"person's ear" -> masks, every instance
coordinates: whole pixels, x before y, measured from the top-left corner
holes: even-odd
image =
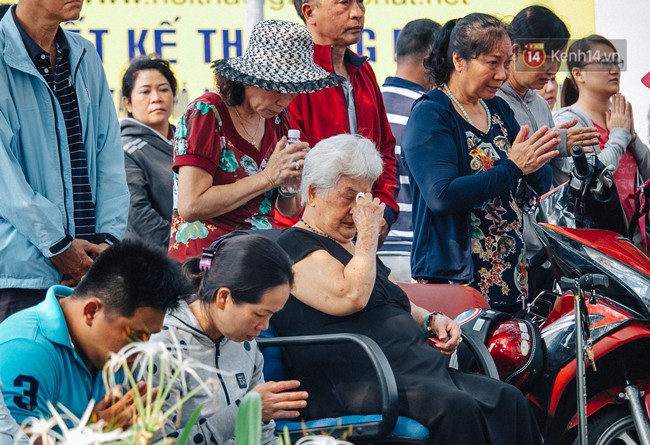
[[[519,44],[515,44],[511,47],[513,48],[513,52],[511,58],[510,57],[511,63],[511,69],[515,69],[516,70],[518,60],[519,60],[521,53],[521,47]]]
[[[571,76],[574,80],[574,82],[579,83],[585,82],[584,81],[584,77],[583,72],[580,68],[575,67],[571,69]]]
[[[132,105],[131,101],[129,97],[123,96],[122,98],[122,102],[125,108],[129,114],[132,114]]]
[[[101,300],[95,297],[91,297],[85,301],[83,305],[83,316],[84,322],[88,327],[92,326],[100,312],[105,309],[104,308]]]
[[[314,14],[318,7],[315,0],[304,2],[301,8],[302,13],[305,20],[305,24],[316,25],[316,19]]]
[[[458,72],[462,71],[462,70],[465,66],[466,61],[463,57],[454,52],[452,54],[452,60],[455,70]]]
[[[316,194],[316,190],[312,183],[307,186],[307,194],[306,192],[307,198],[307,205],[313,207],[315,203]]]
[[[230,289],[226,288],[219,288],[215,294],[215,302],[217,306],[220,310],[224,310],[227,302],[229,298],[232,299],[232,295]]]

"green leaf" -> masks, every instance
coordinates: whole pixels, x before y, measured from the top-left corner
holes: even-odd
[[[235,435],[235,445],[259,445],[261,441],[262,409],[260,396],[256,391],[251,391],[242,399],[238,410]]]
[[[179,437],[178,441],[175,443],[178,445],[186,445],[191,435],[193,426],[194,426],[200,417],[201,411],[203,405],[202,404],[198,407],[197,407],[188,420],[184,428],[182,433]]]

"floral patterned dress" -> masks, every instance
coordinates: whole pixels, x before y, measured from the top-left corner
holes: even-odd
[[[201,254],[204,247],[208,247],[217,238],[225,234],[236,230],[259,229],[268,229],[273,227],[274,208],[273,204],[277,193],[274,189],[255,197],[238,208],[224,214],[203,221],[185,221],[178,213],[178,171],[181,166],[194,166],[204,169],[213,176],[213,185],[231,184],[245,177],[259,173],[263,170],[277,143],[287,133],[288,127],[287,117],[283,114],[266,120],[263,140],[259,151],[248,141],[241,137],[235,129],[225,104],[217,93],[209,92],[200,97],[190,104],[177,125],[174,140],[174,196],[169,255],[179,261]]]
[[[522,214],[511,191],[485,201],[474,207],[470,213],[471,227],[471,241],[472,259],[474,263],[474,278],[470,284],[484,295],[492,307],[511,305],[527,296],[527,284],[525,247],[522,232]],[[499,114],[493,114],[491,127],[485,135],[467,123],[465,130],[468,151],[471,158],[470,166],[472,174],[477,174],[493,167],[495,160],[508,157],[510,146],[507,130]]]

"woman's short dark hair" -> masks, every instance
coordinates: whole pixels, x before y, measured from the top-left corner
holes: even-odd
[[[554,13],[549,9],[542,6],[534,5],[523,9],[517,14],[511,22],[508,28],[513,44],[517,44],[522,47],[526,44],[531,43],[543,43],[545,52],[559,51],[564,48],[567,44],[570,34],[564,22]]]
[[[569,76],[563,82],[561,98],[561,107],[567,107],[572,105],[578,100],[579,92],[577,85],[573,77],[572,68],[582,68],[587,61],[585,55],[590,54],[591,50],[595,45],[600,44],[609,47],[616,52],[617,50],[613,43],[603,36],[594,34],[584,38],[574,41],[570,46],[567,52],[567,68],[569,72]]]
[[[244,85],[240,82],[233,81],[225,78],[223,76],[217,75],[216,83],[219,90],[219,94],[226,104],[232,107],[240,105],[244,102],[245,89]]]
[[[214,246],[210,269],[206,271],[201,271],[199,265],[201,258],[197,257],[186,260],[182,267],[186,276],[195,287],[197,298],[204,303],[212,303],[215,299],[215,294],[219,288],[229,288],[236,303],[258,304],[267,290],[284,284],[293,285],[293,274],[289,257],[277,243],[268,237],[262,235],[245,233],[233,233],[224,236],[222,241],[217,240]]]
[[[176,96],[177,86],[177,81],[168,61],[163,59],[147,56],[141,56],[133,59],[130,63],[122,78],[122,96],[130,99],[138,72],[145,70],[158,70],[166,79],[169,83],[174,97]]]
[[[490,15],[481,13],[472,13],[460,19],[449,20],[437,33],[430,52],[424,61],[425,70],[431,82],[436,85],[440,85],[448,81],[454,68],[452,54],[455,53],[466,60],[473,59],[492,50],[504,37],[509,37],[506,25],[500,20]]]

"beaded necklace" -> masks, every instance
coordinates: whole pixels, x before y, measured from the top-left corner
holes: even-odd
[[[442,87],[447,95],[460,110],[465,120],[470,124],[475,127],[475,126],[472,120],[465,109],[458,100],[453,94],[446,83],[442,83]],[[489,109],[487,105],[483,100],[484,99],[479,98],[479,102],[485,110],[487,117],[488,133],[492,123],[491,120],[491,114]]]
[[[300,219],[299,217],[299,221],[305,225],[308,230],[316,234],[329,239],[333,241],[337,241],[335,239],[323,232],[316,229],[311,226],[301,217]]]

